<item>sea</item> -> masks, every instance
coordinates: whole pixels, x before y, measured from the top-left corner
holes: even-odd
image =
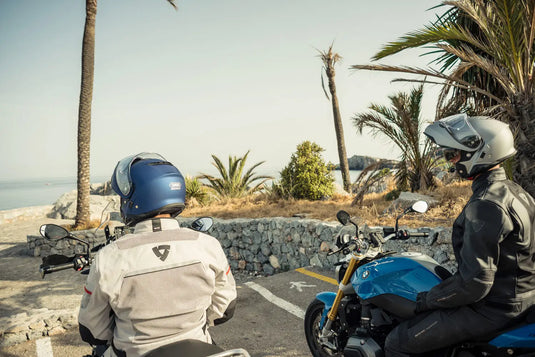
[[[8,210],[25,207],[49,205],[54,204],[59,197],[65,193],[76,189],[76,178],[45,178],[41,179],[4,180],[0,180],[0,210]],[[91,179],[91,183],[102,183],[108,181],[109,177],[95,177]],[[341,171],[335,170],[334,174],[336,182],[342,185]],[[351,182],[355,181],[361,171],[355,170],[350,171]],[[280,173],[273,173],[272,176],[278,177]]]
[[[65,193],[76,189],[76,178],[43,178],[41,179],[0,180],[0,210],[8,210],[25,207],[49,205],[53,204],[59,197]],[[102,183],[107,181],[110,177],[96,177],[91,179],[91,183]]]

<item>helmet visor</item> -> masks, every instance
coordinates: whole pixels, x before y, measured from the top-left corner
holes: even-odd
[[[116,167],[115,174],[115,178],[119,189],[124,196],[128,196],[132,189],[132,183],[130,171],[132,165],[135,161],[145,159],[154,159],[163,161],[167,161],[160,155],[156,153],[148,153],[144,152],[139,154],[126,157],[119,161]]]
[[[469,149],[473,149],[474,150],[480,147],[482,143],[482,139],[480,135],[474,130],[472,126],[469,122],[466,114],[458,114],[439,120],[438,124],[443,128],[459,143]]]

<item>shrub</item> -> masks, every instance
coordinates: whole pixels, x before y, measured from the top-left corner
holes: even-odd
[[[198,178],[194,177],[187,176],[185,177],[186,191],[186,204],[190,204],[195,201],[200,204],[204,205],[204,204],[208,203],[209,199],[209,194],[206,189],[199,180]]]
[[[391,201],[395,200],[400,196],[401,192],[402,191],[397,188],[387,193],[384,197],[385,200],[387,201]]]
[[[318,200],[330,197],[334,191],[334,177],[332,174],[332,164],[326,164],[320,153],[325,150],[318,145],[309,141],[305,141],[297,146],[297,153],[292,154],[289,164],[281,171],[281,178],[280,185],[277,189],[282,196],[299,199]]]
[[[263,190],[266,182],[274,178],[266,175],[257,175],[254,171],[258,166],[262,165],[264,161],[255,164],[244,173],[245,166],[249,151],[247,153],[242,157],[229,156],[228,170],[224,165],[220,159],[216,156],[212,155],[214,162],[212,163],[218,171],[221,177],[217,177],[207,174],[201,174],[198,178],[207,180],[208,182],[205,186],[216,192],[220,198],[234,198],[243,197]]]

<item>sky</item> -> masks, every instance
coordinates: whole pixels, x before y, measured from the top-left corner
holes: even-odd
[[[434,20],[438,10],[428,10],[439,3],[432,0],[382,0],[372,1],[346,0],[176,0],[177,12],[164,0],[99,0],[96,22],[95,74],[92,107],[91,176],[110,176],[118,160],[128,155],[145,151],[159,153],[178,167],[185,176],[214,172],[211,154],[227,162],[229,155],[241,157],[250,149],[246,167],[265,160],[256,172],[275,174],[287,165],[298,144],[309,139],[324,148],[323,156],[326,161],[339,163],[331,106],[321,87],[322,64],[318,50],[327,50],[330,45],[344,58],[336,67],[336,82],[348,156],[361,155],[392,159],[398,158],[400,152],[384,137],[357,133],[351,119],[357,113],[365,112],[371,103],[389,104],[388,96],[401,91],[410,91],[416,84],[390,82],[401,75],[349,70],[350,65],[371,63],[370,58],[385,44]],[[0,0],[0,180],[76,177],[77,161],[76,142],[81,70],[81,51],[85,14],[85,0],[63,0],[41,1],[19,0]],[[426,66],[433,58],[422,55],[426,50],[411,50],[378,62],[382,63]],[[433,120],[438,87],[425,87],[423,120]]]

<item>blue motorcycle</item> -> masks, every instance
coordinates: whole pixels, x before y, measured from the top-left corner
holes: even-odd
[[[356,235],[339,234],[336,238],[337,251],[328,254],[343,252],[346,257],[337,263],[336,275],[339,287],[337,292],[323,292],[318,294],[308,307],[305,315],[304,328],[308,346],[313,356],[318,357],[334,356],[359,357],[384,357],[383,349],[386,336],[400,322],[415,316],[414,312],[417,293],[428,290],[452,274],[426,254],[411,252],[398,253],[385,251],[382,244],[391,239],[405,239],[418,236],[427,236],[429,233],[411,233],[398,229],[398,221],[404,215],[411,212],[424,213],[427,209],[427,203],[419,200],[397,217],[395,227],[384,227],[381,232],[373,232],[366,236],[359,232],[358,225],[352,221],[349,214],[344,211],[337,212],[337,218],[342,225],[347,226],[352,223],[356,228]],[[431,352],[427,356],[462,357],[482,357],[535,356],[535,313],[530,313],[523,323],[481,341],[470,341],[438,351]]]

